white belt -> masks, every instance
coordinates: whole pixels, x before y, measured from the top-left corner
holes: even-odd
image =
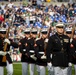
[[[39,52],[39,54],[44,54],[44,52]]]
[[[23,49],[23,51],[26,51],[26,49]]]
[[[30,53],[34,53],[34,50],[30,50]]]

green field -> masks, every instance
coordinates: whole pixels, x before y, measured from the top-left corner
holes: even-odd
[[[15,64],[16,63],[13,64],[14,70],[14,74],[12,75],[22,75],[22,70],[21,63]],[[7,75],[6,68],[4,70],[4,75]],[[72,70],[73,70],[72,73],[73,71],[72,75],[74,75],[74,66]],[[36,68],[35,69],[35,75],[37,75]],[[46,68],[46,75],[48,75],[48,72]],[[28,72],[29,74],[29,69]]]

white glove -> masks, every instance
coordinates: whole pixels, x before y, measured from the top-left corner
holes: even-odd
[[[9,45],[10,43],[9,39],[5,39],[4,42],[8,43]]]
[[[0,51],[0,55],[4,56],[8,53],[2,51]]]
[[[73,39],[71,37],[70,42],[71,43]]]
[[[50,67],[52,67],[52,63],[51,62],[46,64]]]
[[[45,40],[46,44],[48,41],[47,37]]]
[[[50,58],[52,58],[52,54],[51,53]]]
[[[10,55],[10,53],[14,52],[11,50],[6,52],[6,53]]]
[[[47,67],[49,71],[52,66],[52,63],[50,62],[46,64],[48,65],[47,66]]]
[[[31,55],[30,57],[35,60],[36,60],[38,59],[34,56],[36,55]]]
[[[44,55],[40,57],[42,58],[40,59],[46,59],[46,56]]]
[[[68,66],[72,66],[72,64],[73,63],[69,62]]]

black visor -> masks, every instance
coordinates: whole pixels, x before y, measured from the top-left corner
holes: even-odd
[[[40,32],[43,34],[47,34],[47,30],[46,32]]]
[[[57,26],[57,28],[65,28],[62,26]]]
[[[69,31],[65,33],[70,34],[73,33],[71,32],[73,31]]]
[[[1,34],[6,34],[6,31],[0,31]]]
[[[23,32],[26,34],[30,34],[30,32]]]
[[[30,21],[30,24],[33,24],[33,21]]]
[[[33,34],[37,34],[37,32],[30,32]]]

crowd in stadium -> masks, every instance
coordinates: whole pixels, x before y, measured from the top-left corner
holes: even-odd
[[[42,28],[43,26],[46,27],[54,26],[54,23],[60,22],[67,23],[71,23],[75,22],[76,18],[75,19],[76,15],[76,4],[74,3],[70,4],[68,3],[66,7],[63,3],[61,6],[55,5],[53,6],[52,4],[48,6],[49,5],[44,6],[44,4],[38,5],[36,6],[35,4],[31,5],[28,4],[27,6],[23,6],[20,2],[20,5],[18,6],[14,5],[11,1],[10,3],[5,5],[3,2],[0,6],[0,24],[2,24],[2,26],[7,27],[8,27],[9,23],[10,25],[9,21],[10,22],[13,24],[9,26],[11,26],[11,29],[13,25],[13,29],[11,31],[11,36],[14,36],[14,38],[17,34],[18,36],[18,34],[17,30],[20,29],[18,30],[25,28],[23,27],[31,27],[29,26],[33,27]],[[15,30],[15,32],[13,35],[13,31]],[[22,26],[23,28],[21,28]]]
[[[32,27],[30,28],[34,27],[38,28],[38,29],[51,27],[52,33],[53,35],[55,31],[55,24],[59,22],[63,22],[66,26],[67,25],[70,23],[76,23],[76,4],[74,3],[68,3],[67,5],[63,4],[61,6],[55,5],[50,4],[52,5],[46,5],[46,6],[43,4],[37,4],[35,3],[29,4],[26,6],[25,6],[21,3],[17,6],[13,4],[15,3],[11,2],[7,3],[9,4],[4,4],[2,1],[2,4],[0,6],[0,23],[1,27],[8,28],[9,25],[10,27],[10,36],[9,38],[14,41],[16,42],[20,41],[18,40],[24,37],[24,36],[23,32],[26,27]]]

